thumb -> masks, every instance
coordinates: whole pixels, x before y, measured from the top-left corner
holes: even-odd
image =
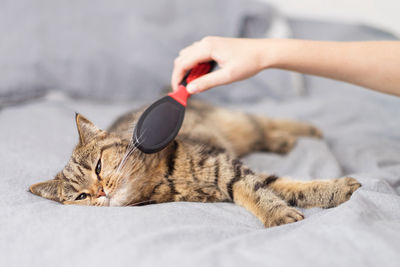
[[[187,91],[192,94],[199,93],[220,85],[227,84],[231,82],[229,79],[229,75],[227,73],[226,69],[219,69],[215,71],[202,76],[193,81],[189,83],[187,87]]]

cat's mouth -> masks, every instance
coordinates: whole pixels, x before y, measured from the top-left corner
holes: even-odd
[[[101,186],[99,190],[98,191],[96,201],[97,206],[99,203],[100,205],[101,206],[109,206],[111,197],[110,190]]]

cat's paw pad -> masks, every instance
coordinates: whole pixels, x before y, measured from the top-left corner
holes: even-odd
[[[290,223],[293,223],[304,219],[304,215],[301,212],[294,208],[290,207],[285,207],[274,215],[268,218],[267,219],[264,223],[265,227],[270,227],[282,225]]]

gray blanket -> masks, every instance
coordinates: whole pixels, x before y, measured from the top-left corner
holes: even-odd
[[[181,202],[135,207],[113,208],[66,206],[34,196],[27,191],[30,184],[50,178],[65,165],[78,138],[74,123],[74,111],[79,111],[103,129],[119,115],[157,97],[162,83],[167,85],[171,62],[158,61],[159,57],[172,58],[183,45],[193,42],[197,37],[211,33],[232,36],[262,37],[278,13],[267,5],[245,1],[223,1],[215,7],[208,1],[203,5],[178,0],[163,6],[165,12],[193,15],[175,21],[156,8],[137,1],[113,1],[112,8],[102,1],[94,7],[86,1],[74,5],[64,1],[40,1],[43,5],[19,6],[6,1],[5,9],[33,14],[41,11],[39,16],[13,16],[2,9],[3,14],[8,14],[9,26],[17,31],[39,19],[49,22],[53,18],[55,22],[28,34],[17,35],[23,42],[7,40],[9,46],[0,46],[0,53],[6,58],[6,48],[13,49],[17,46],[42,45],[41,51],[52,51],[59,57],[63,56],[62,47],[69,61],[69,45],[80,41],[59,39],[45,29],[63,26],[82,38],[81,56],[69,63],[53,61],[52,55],[37,54],[41,67],[16,53],[13,67],[0,61],[0,66],[9,76],[2,71],[0,87],[0,251],[1,266],[397,266],[400,261],[400,98],[380,94],[347,84],[309,76],[300,77],[306,89],[305,94],[299,96],[289,73],[277,71],[267,71],[250,80],[199,96],[219,104],[244,111],[311,122],[321,128],[325,135],[323,140],[301,138],[292,152],[284,156],[268,153],[254,153],[243,160],[255,170],[272,172],[304,180],[331,178],[350,175],[358,179],[362,184],[349,201],[335,208],[302,210],[307,218],[301,222],[267,229],[247,210],[231,203],[209,204]],[[119,49],[123,40],[108,39],[116,30],[112,18],[116,21],[142,20],[141,27],[131,29],[132,33],[126,32],[127,37],[147,33],[150,39],[168,29],[183,37],[178,44],[172,39],[169,49],[159,43],[159,51],[154,52],[154,44],[137,41],[135,50],[139,54],[155,55],[147,62],[120,58],[119,53],[109,55],[112,60],[95,61],[95,55],[101,57],[108,54],[90,50],[91,45],[114,42]],[[370,27],[294,19],[285,19],[291,34],[297,38],[346,40],[393,39],[391,35]],[[91,13],[109,18],[110,28],[103,28],[103,35],[95,42],[85,35],[88,21],[82,18]],[[188,22],[209,20],[211,24],[192,36]],[[35,74],[35,68],[53,70],[53,75]],[[94,15],[93,31],[105,21]],[[132,72],[141,82],[130,81],[127,72]],[[42,40],[54,37],[58,43],[47,44]],[[134,19],[125,10],[136,10]],[[114,75],[109,68],[125,71]],[[148,83],[148,77],[153,77],[157,81]],[[81,67],[73,74],[71,67]],[[3,20],[0,31],[5,29]],[[133,24],[127,23],[126,30]]]

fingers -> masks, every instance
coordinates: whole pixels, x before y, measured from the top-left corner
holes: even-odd
[[[192,45],[182,50],[181,51],[179,57],[176,58],[174,62],[174,68],[172,73],[171,82],[171,87],[173,88],[174,92],[183,78],[186,72],[194,67],[200,63],[205,62],[212,60],[211,53],[210,55],[210,50],[201,43],[197,42]]]
[[[174,91],[175,90],[176,90],[179,84],[183,78],[187,71],[188,71],[200,63],[205,62],[212,60],[211,57],[206,54],[201,54],[200,52],[197,56],[195,55],[188,57],[182,58],[184,57],[179,57],[175,60],[175,64],[171,79],[171,85]]]
[[[175,91],[187,71],[196,66],[197,64],[213,60],[216,61],[220,69],[205,75],[188,84],[187,89],[192,93],[205,91],[213,87],[234,82],[251,77],[263,69],[271,67],[273,65],[268,63],[268,58],[265,51],[269,43],[265,43],[269,40],[255,39],[229,38],[213,36],[207,36],[200,41],[192,44],[192,45],[180,51],[180,55],[176,58],[171,79],[171,85],[174,91]]]
[[[226,69],[219,69],[213,72],[212,72],[200,77],[188,84],[187,89],[189,93],[193,94],[202,92],[214,87],[230,83],[231,81],[230,75],[229,71],[225,68]]]

